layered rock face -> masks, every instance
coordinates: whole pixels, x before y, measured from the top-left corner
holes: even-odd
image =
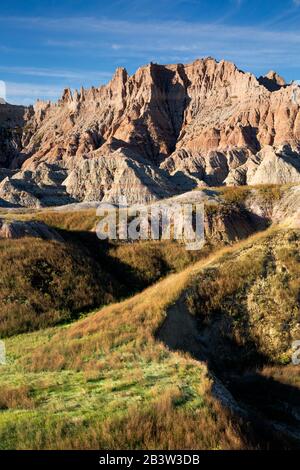
[[[126,197],[129,204],[150,202],[157,199],[162,199],[173,193],[174,189],[167,178],[158,169],[128,151],[120,149],[109,155],[90,159],[81,159],[65,181],[66,191],[77,200],[94,201],[106,201],[114,203],[118,203],[121,197]]]
[[[23,147],[22,139],[24,126],[27,119],[30,119],[32,109],[21,106],[16,106],[10,105],[4,102],[0,103],[0,168],[4,168],[13,167],[15,164],[15,159],[20,159],[20,153]]]
[[[73,198],[67,193],[63,183],[67,176],[68,172],[60,167],[42,162],[35,170],[24,170],[18,171],[0,170],[0,207],[27,207],[36,208],[59,205],[66,204],[74,202]]]
[[[286,85],[283,79],[274,72],[258,79],[254,75],[240,71],[233,63],[206,58],[187,65],[163,65],[151,64],[141,68],[132,76],[128,76],[126,69],[118,69],[110,83],[104,86],[72,92],[67,88],[57,103],[37,101],[33,111],[28,112],[22,136],[22,151],[18,156],[10,159],[10,167],[22,166],[22,170],[35,171],[42,162],[58,165],[70,174],[66,182],[67,191],[77,200],[91,200],[91,198],[114,199],[120,185],[125,188],[122,193],[137,202],[146,201],[165,196],[165,192],[181,192],[202,186],[295,182],[299,180],[300,144],[300,89],[295,85]],[[134,196],[133,186],[141,188]]]

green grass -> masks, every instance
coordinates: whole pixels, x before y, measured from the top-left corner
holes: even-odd
[[[258,326],[266,326],[267,333],[271,322],[280,333],[285,322],[281,307],[286,301],[285,295],[295,299],[298,294],[299,263],[293,254],[299,251],[299,232],[273,229],[264,234],[259,234],[230,248],[224,249],[178,274],[173,274],[136,296],[117,304],[112,304],[72,324],[13,337],[6,340],[8,364],[1,367],[2,410],[0,414],[0,448],[81,448],[206,449],[251,448],[251,444],[241,434],[238,421],[212,398],[211,386],[214,381],[208,373],[207,364],[193,360],[188,354],[172,351],[155,339],[155,333],[166,317],[168,310],[186,291],[191,311],[208,323],[221,308],[224,317],[233,319],[238,328],[235,332],[235,339],[242,342],[246,326],[245,305],[249,305],[248,316],[257,314],[245,300],[245,292],[276,274],[276,284],[279,293],[277,298],[267,284],[262,296],[266,301],[262,322],[253,322],[253,338],[258,334],[257,349],[263,344],[267,345],[266,353],[273,354],[276,343],[259,340],[268,339],[268,334]],[[285,338],[280,354],[288,352],[290,338]],[[286,272],[282,278],[280,266],[284,259]],[[290,315],[291,330],[298,325]],[[271,298],[275,300],[272,311],[268,303]],[[248,318],[247,328],[252,325]],[[272,264],[275,255],[276,267]]]
[[[200,448],[239,448],[243,445],[237,429],[228,415],[210,396],[211,381],[208,377],[206,366],[186,356],[170,351],[162,344],[155,340],[154,333],[165,317],[166,310],[178,297],[187,283],[194,268],[190,268],[184,272],[172,275],[144,292],[122,303],[112,305],[73,324],[6,339],[8,364],[1,367],[1,387],[5,387],[7,403],[15,403],[9,407],[5,406],[0,415],[0,444],[2,448],[111,448]]]
[[[295,375],[286,373],[281,366],[290,358],[292,340],[299,336],[299,310],[300,240],[299,232],[275,227],[232,246],[212,253],[209,246],[199,253],[187,252],[184,246],[173,242],[144,242],[132,244],[102,244],[91,231],[96,224],[95,211],[62,213],[36,212],[16,214],[18,218],[39,218],[60,231],[65,240],[64,244],[32,239],[0,241],[0,255],[2,274],[0,282],[0,332],[6,337],[7,365],[0,367],[0,449],[108,449],[238,449],[251,448],[252,444],[241,430],[242,423],[221,406],[212,396],[211,388],[214,382],[206,363],[193,360],[186,352],[173,352],[155,338],[171,307],[184,296],[189,312],[196,316],[201,324],[217,334],[209,339],[214,358],[221,358],[221,366],[245,365],[266,364],[263,374],[298,385]],[[218,188],[227,208],[244,204],[249,194],[249,188]],[[267,203],[282,196],[277,187],[257,188]],[[112,302],[127,297],[120,303]]]
[[[162,400],[169,400],[169,410],[183,412],[189,417],[206,407],[207,419],[214,422],[213,407],[203,395],[208,383],[205,367],[201,368],[196,362],[166,351],[161,351],[161,358],[157,360],[148,360],[143,356],[116,366],[108,366],[104,364],[110,357],[103,355],[103,369],[98,367],[83,371],[72,370],[29,372],[24,373],[19,361],[22,361],[22,352],[27,355],[39,344],[43,344],[56,333],[62,333],[60,328],[37,334],[29,334],[7,340],[6,344],[9,365],[1,367],[1,390],[6,390],[6,395],[13,394],[19,389],[25,396],[20,398],[13,407],[3,409],[0,413],[0,449],[13,448],[93,448],[105,446],[105,440],[102,435],[106,427],[111,427],[111,434],[116,431],[116,426],[123,428],[123,442],[128,428],[128,416],[134,412],[136,420],[138,412],[147,414],[157,406],[163,406]],[[138,445],[132,436],[131,446]],[[118,443],[109,442],[112,449]],[[28,349],[30,343],[32,348]]]

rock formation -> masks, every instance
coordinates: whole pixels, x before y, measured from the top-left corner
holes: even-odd
[[[40,238],[46,240],[58,241],[63,242],[63,238],[53,229],[49,227],[43,222],[35,221],[5,220],[0,218],[0,239],[14,239],[27,237],[31,237]]]
[[[6,149],[4,166],[34,172],[43,162],[60,168],[67,172],[66,186],[72,197],[79,201],[94,198],[113,199],[118,191],[117,185],[124,185],[126,195],[132,200],[145,201],[161,197],[174,191],[181,192],[201,186],[231,185],[294,182],[299,181],[300,144],[300,99],[300,90],[295,84],[287,85],[281,77],[274,72],[258,79],[253,74],[241,72],[233,63],[206,58],[187,65],[160,65],[152,63],[139,69],[133,76],[129,76],[124,68],[119,68],[108,85],[73,92],[69,89],[64,90],[62,97],[57,103],[39,101],[22,115],[24,123],[17,147],[17,154]],[[134,196],[133,186],[141,188]]]
[[[64,182],[67,193],[77,200],[92,201],[108,201],[116,204],[122,196],[125,196],[129,204],[138,203],[150,202],[154,200],[164,198],[175,192],[175,190],[163,172],[146,161],[131,153],[125,150],[120,149],[109,155],[80,160]]]
[[[11,171],[7,170],[2,173],[0,169],[0,207],[27,207],[36,208],[59,205],[66,204],[74,202],[71,196],[67,194],[63,182],[67,176],[67,172],[54,165],[51,165],[43,162],[38,166],[36,170],[32,170]]]
[[[22,106],[13,106],[4,102],[0,104],[0,168],[11,167],[14,165],[14,159],[18,157],[20,158],[20,153],[23,147],[22,139],[23,131],[26,119],[28,119],[30,115],[30,110]]]

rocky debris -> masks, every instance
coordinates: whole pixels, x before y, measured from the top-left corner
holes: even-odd
[[[67,194],[63,182],[67,175],[67,171],[56,166],[43,163],[35,170],[25,170],[11,173],[4,177],[0,183],[0,206],[26,207],[35,208],[67,204],[75,201]]]
[[[199,186],[207,186],[203,179],[205,175],[205,158],[200,155],[194,157],[192,153],[184,149],[180,150],[176,151],[162,163],[160,167],[167,172],[171,177],[171,181],[179,188],[186,191],[193,189]]]
[[[89,159],[85,159],[78,163],[64,182],[67,192],[74,198],[81,201],[105,201],[113,203],[118,203],[120,197],[126,196],[128,204],[137,203],[146,203],[154,200],[161,199],[175,193],[174,189],[162,171],[137,156],[133,155],[127,151],[120,149],[108,156],[101,156]]]
[[[0,219],[0,239],[14,239],[26,237],[31,237],[40,238],[46,240],[50,240],[62,242],[64,241],[62,237],[53,229],[46,225],[45,223],[37,221],[31,221],[9,220]]]
[[[26,207],[37,208],[41,207],[40,199],[31,192],[34,191],[35,185],[24,184],[22,181],[15,181],[7,177],[0,184],[0,197],[2,201],[2,205],[6,206],[5,202],[14,207]]]
[[[181,149],[176,151],[161,164],[161,168],[165,169],[170,174],[172,182],[177,185],[180,189],[188,190],[196,187],[209,186],[217,186],[225,183],[230,180],[229,175],[239,171],[247,160],[251,156],[250,151],[235,149],[222,152],[216,151],[210,151],[206,157],[199,155],[185,149]],[[243,184],[243,178],[236,178],[236,180],[229,181],[232,184]]]

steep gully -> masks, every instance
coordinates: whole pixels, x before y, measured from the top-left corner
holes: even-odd
[[[208,325],[201,320],[201,315],[194,315],[189,312],[188,301],[189,292],[187,289],[174,304],[169,307],[165,320],[156,334],[156,339],[163,342],[169,349],[190,354],[196,360],[206,363],[213,382],[212,393],[217,400],[236,417],[239,428],[253,447],[261,449],[300,449],[300,389],[278,381],[261,373],[264,366],[268,364],[268,359],[256,349],[250,361],[243,362],[238,360],[240,353],[241,346],[221,331],[227,327],[217,311]],[[268,254],[265,266],[265,276],[275,269],[274,257],[272,249]],[[225,355],[219,354],[221,350],[225,351]],[[228,356],[232,356],[232,361],[228,360]],[[198,311],[201,312],[201,304]]]

